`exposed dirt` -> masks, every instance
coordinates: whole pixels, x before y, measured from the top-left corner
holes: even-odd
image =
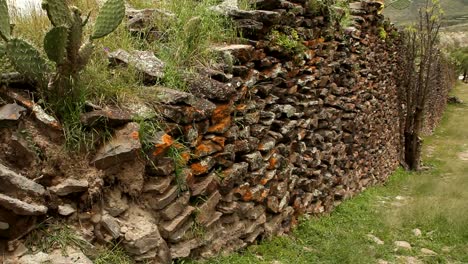
[[[460,159],[464,161],[468,161],[468,151],[463,151],[465,152],[458,153],[459,160]]]

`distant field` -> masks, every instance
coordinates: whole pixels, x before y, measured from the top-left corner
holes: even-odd
[[[448,26],[460,24],[468,23],[468,0],[440,0],[442,7],[445,12],[444,22],[444,26]],[[384,14],[397,24],[404,25],[416,20],[418,15],[418,11],[419,7],[423,6],[426,0],[413,0],[409,7],[405,9],[401,10],[396,9],[389,6],[385,9]]]

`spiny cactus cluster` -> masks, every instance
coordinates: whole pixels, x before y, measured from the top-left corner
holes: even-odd
[[[73,91],[73,85],[78,79],[78,74],[87,64],[93,51],[93,40],[104,37],[114,31],[120,24],[125,14],[125,7],[124,0],[108,0],[103,6],[95,21],[93,32],[88,40],[83,41],[83,30],[90,16],[83,18],[80,10],[76,7],[67,5],[66,0],[43,0],[42,7],[47,13],[48,18],[53,26],[44,37],[44,49],[48,59],[56,64],[55,71],[52,71],[50,65],[36,48],[23,39],[12,36],[8,8],[6,0],[0,0],[0,36],[5,43],[0,43],[0,56],[6,56],[17,71],[40,86],[46,87],[60,97]]]

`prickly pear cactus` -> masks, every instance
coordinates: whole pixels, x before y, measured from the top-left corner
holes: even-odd
[[[72,23],[69,28],[69,34],[67,48],[67,55],[68,59],[71,64],[76,64],[78,59],[78,53],[83,41],[83,22],[81,16],[81,12],[77,7],[72,7]]]
[[[68,29],[64,26],[60,26],[58,27],[54,27],[46,33],[44,40],[44,49],[46,53],[48,58],[58,64],[62,64],[64,62],[66,55],[66,50],[68,35]]]
[[[91,57],[92,54],[94,50],[94,46],[92,42],[89,41],[81,46],[79,50],[78,57],[78,61],[77,66],[79,70],[82,70],[86,65]]]
[[[121,22],[125,14],[124,0],[107,0],[96,19],[95,27],[92,35],[88,41],[83,44],[83,29],[88,20],[89,16],[83,20],[81,11],[76,7],[68,6],[67,0],[43,0],[42,6],[53,26],[47,33],[44,39],[44,49],[47,57],[56,64],[54,73],[49,72],[49,66],[39,51],[27,42],[19,38],[11,37],[10,21],[8,13],[7,0],[0,0],[0,36],[7,44],[0,43],[0,63],[4,60],[11,62],[15,69],[26,77],[39,84],[41,88],[49,87],[55,93],[60,96],[73,92],[73,87],[79,79],[79,73],[87,64],[93,52],[93,40],[107,35],[114,31]]]
[[[3,73],[10,72],[12,71],[12,67],[6,56],[6,46],[2,43],[0,43],[0,74]]]
[[[95,25],[94,31],[91,37],[93,39],[101,38],[109,34],[115,30],[121,22],[125,14],[125,5],[123,0],[108,0],[103,6],[96,20]]]
[[[6,1],[7,0],[0,0],[0,35],[6,42],[10,37],[10,22],[8,8]]]
[[[44,0],[42,3],[42,8],[47,11],[47,15],[53,26],[57,26],[68,25],[72,22],[70,11],[70,10],[65,0]]]
[[[45,60],[41,55],[37,49],[27,42],[21,39],[16,38],[12,38],[7,42],[6,47],[6,54],[9,60],[17,71],[33,81],[44,81],[45,77],[49,71],[48,66]]]

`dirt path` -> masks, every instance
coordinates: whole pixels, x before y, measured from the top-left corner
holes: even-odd
[[[468,263],[468,85],[464,84],[459,86],[452,92],[466,103],[462,105],[449,105],[443,120],[435,134],[425,139],[424,148],[424,163],[430,169],[420,173],[409,173],[398,169],[385,186],[372,188],[357,197],[342,204],[329,216],[317,219],[313,218],[302,221],[291,237],[276,238],[251,247],[246,252],[212,260],[208,263],[272,263],[276,264],[287,263],[380,263]]]

